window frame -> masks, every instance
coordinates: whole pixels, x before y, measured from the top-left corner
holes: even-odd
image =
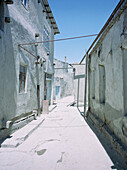
[[[21,0],[22,5],[27,9],[28,9],[29,5],[29,0]]]
[[[20,63],[19,68],[19,94],[26,93],[26,87],[27,73],[27,65],[21,64],[23,63]],[[24,73],[21,69],[21,66],[23,70],[24,68]],[[23,84],[24,82],[24,86]]]

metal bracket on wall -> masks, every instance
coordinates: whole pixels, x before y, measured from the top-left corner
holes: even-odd
[[[37,57],[28,50],[22,46],[30,45],[34,45],[33,44],[37,46],[39,44],[48,43],[61,41],[70,40],[82,38],[93,37],[91,36],[96,36],[99,34],[90,34],[92,35],[87,35],[75,37],[71,37],[67,38],[59,39],[46,41],[34,42],[22,44],[18,44],[18,46],[26,51],[34,57],[37,58]],[[47,55],[48,55],[48,54],[47,53]]]
[[[35,58],[37,59],[37,57],[28,50],[27,49],[23,47],[19,44],[18,47],[22,48],[24,50],[34,57]]]

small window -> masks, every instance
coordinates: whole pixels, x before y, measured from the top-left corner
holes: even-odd
[[[100,102],[101,104],[105,104],[105,83],[106,85],[105,76],[105,67],[101,65],[99,65],[99,94]]]
[[[95,71],[92,71],[91,73],[91,77],[92,89],[92,99],[95,99]]]
[[[44,34],[43,35],[44,41],[49,41],[49,32],[47,28],[46,27],[45,25],[44,28]],[[45,48],[48,52],[49,50],[49,42],[45,42],[44,45]]]
[[[26,87],[25,89],[26,85],[26,66],[20,65],[19,79],[19,93],[21,93],[25,92],[25,91]]]
[[[28,1],[30,0],[21,0],[22,3],[27,9],[28,5]]]

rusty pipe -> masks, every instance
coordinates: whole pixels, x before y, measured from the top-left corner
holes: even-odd
[[[35,58],[37,59],[37,57],[25,48],[23,47],[19,44],[18,46],[26,51],[30,54]]]

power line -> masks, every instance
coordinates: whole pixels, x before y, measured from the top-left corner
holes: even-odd
[[[36,43],[37,44],[48,42],[53,42],[62,41],[75,39],[84,38],[96,36],[99,34],[90,34],[92,35],[87,35],[75,37],[72,37],[60,39],[46,41],[34,42],[30,43],[20,44],[17,46],[26,45],[31,45]]]

